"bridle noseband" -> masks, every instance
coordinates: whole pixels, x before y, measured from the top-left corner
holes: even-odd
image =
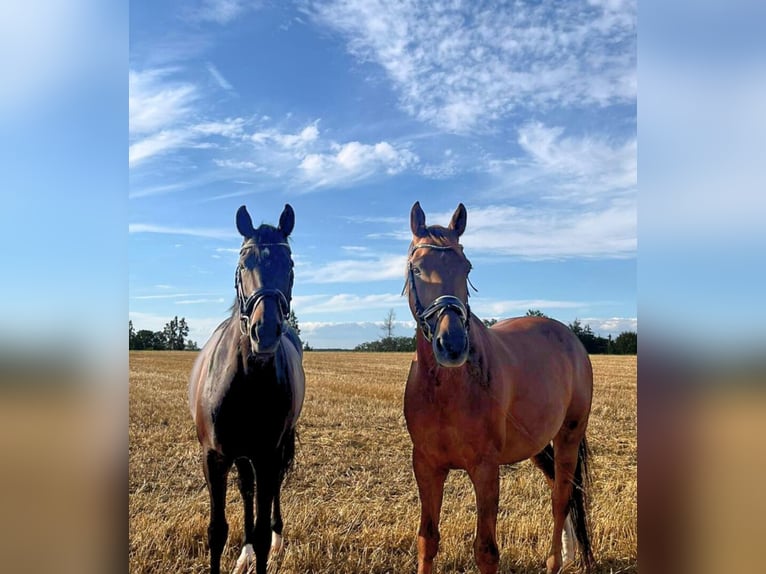
[[[246,298],[242,287],[241,272],[241,266],[238,264],[235,272],[235,288],[239,305],[239,310],[240,330],[243,335],[249,335],[250,331],[250,315],[258,304],[264,299],[268,297],[276,298],[280,315],[280,322],[284,322],[289,314],[290,310],[290,302],[281,290],[274,288],[266,288],[262,287],[255,290]],[[285,246],[289,248],[289,243],[266,243],[256,245],[259,249],[264,247],[273,246]]]
[[[435,318],[434,325],[438,325],[440,319],[447,310],[453,310],[458,315],[467,334],[470,329],[470,308],[468,304],[464,304],[459,298],[451,295],[445,295],[438,297],[426,307],[421,304],[416,288],[414,270],[411,257],[416,250],[420,248],[434,249],[439,251],[454,250],[456,246],[443,246],[427,243],[419,243],[411,246],[408,255],[408,279],[409,287],[414,296],[414,303],[416,319],[421,330],[427,341],[432,342],[434,329],[431,325],[431,319]]]

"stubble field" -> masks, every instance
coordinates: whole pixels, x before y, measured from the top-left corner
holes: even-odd
[[[410,461],[411,447],[402,412],[402,400],[411,354],[310,352],[305,354],[306,398],[301,418],[295,469],[284,485],[282,497],[286,549],[270,563],[269,572],[289,574],[413,574],[416,569],[416,531],[419,518],[419,499]],[[206,538],[209,504],[201,467],[200,450],[187,405],[186,385],[196,352],[130,352],[129,472],[130,571],[134,573],[201,573],[207,570],[208,554]],[[636,356],[592,356],[595,380],[594,399],[588,434],[592,455],[591,523],[598,573],[637,573],[637,535]],[[541,472],[527,462],[501,469],[500,512],[498,518],[498,544],[501,556],[500,573],[543,572],[552,526],[550,495]],[[441,523],[441,543],[435,566],[438,573],[476,573],[472,547],[475,525],[475,498],[466,473],[453,470],[447,479]],[[230,530],[221,570],[230,571],[238,557],[243,534],[242,506],[234,467],[228,478],[227,514]]]

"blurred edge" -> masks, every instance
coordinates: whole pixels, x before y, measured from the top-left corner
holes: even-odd
[[[762,35],[766,13],[764,2],[643,2],[639,2],[639,115],[639,237],[638,284],[641,339],[638,374],[639,454],[639,558],[641,571],[656,574],[747,572],[763,571],[762,543],[766,530],[761,516],[766,506],[763,473],[766,468],[766,411],[763,286],[766,184],[763,166],[763,135],[766,131],[766,36]]]
[[[639,17],[639,132],[640,232],[639,283],[642,349],[639,361],[639,554],[643,572],[760,571],[764,527],[760,516],[766,504],[761,471],[766,467],[763,436],[766,425],[762,329],[764,176],[761,167],[766,93],[762,2],[654,2],[641,2]],[[74,47],[77,58],[99,53],[99,61],[82,85],[62,87],[68,97],[74,88],[86,102],[99,82],[121,76],[121,88],[79,128],[99,134],[98,144],[123,159],[89,187],[73,189],[69,199],[78,210],[93,212],[94,229],[60,227],[61,242],[109,243],[117,256],[99,260],[98,274],[90,267],[57,279],[87,292],[71,315],[79,319],[62,332],[49,333],[46,319],[56,316],[58,299],[46,300],[38,310],[29,301],[15,302],[39,314],[22,337],[4,323],[0,395],[0,438],[4,464],[0,468],[0,561],[8,572],[39,570],[38,560],[54,560],[57,572],[100,572],[122,570],[126,565],[127,355],[123,332],[126,313],[125,271],[127,172],[127,3],[64,2],[85,24],[69,16],[62,25],[74,27],[63,38],[86,38],[89,50]],[[40,205],[56,204],[68,181],[65,173],[58,189],[43,190],[28,203],[5,209],[5,214],[38,213]],[[35,3],[4,2],[1,20],[13,28],[15,12],[46,11]],[[74,165],[72,174],[93,169],[86,149],[60,149]],[[73,360],[46,353],[62,340],[74,342]],[[14,125],[1,127],[3,141],[13,141],[26,124],[15,114]],[[92,332],[96,323],[108,345],[94,360]],[[6,266],[5,275],[23,283],[29,276]],[[5,245],[17,245],[17,235],[3,236]],[[103,135],[104,119],[115,131]],[[59,106],[42,98],[37,106]],[[98,50],[105,40],[114,45]],[[44,46],[50,52],[62,46]]]
[[[127,242],[128,2],[73,0],[50,2],[9,0],[0,4],[0,161],[3,206],[0,210],[0,238],[3,244],[3,296],[0,300],[0,502],[0,570],[7,572],[101,573],[127,571],[127,377]]]

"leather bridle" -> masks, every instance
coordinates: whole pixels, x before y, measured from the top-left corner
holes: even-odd
[[[285,321],[289,314],[290,310],[290,301],[281,290],[274,288],[266,288],[262,287],[254,290],[250,295],[246,297],[242,287],[241,271],[242,266],[238,265],[235,272],[235,286],[239,308],[240,332],[244,335],[249,335],[250,331],[250,316],[257,305],[266,298],[269,297],[276,299],[278,308],[280,315],[280,323]],[[260,249],[271,246],[284,246],[289,248],[289,243],[265,243],[263,244],[248,245],[247,247],[255,246]]]
[[[408,286],[414,297],[414,309],[417,322],[423,334],[427,341],[432,342],[435,327],[445,312],[452,309],[457,315],[467,336],[470,329],[470,318],[471,314],[469,305],[453,295],[445,295],[438,297],[425,308],[421,302],[417,292],[415,280],[414,267],[412,263],[412,255],[417,249],[424,248],[441,251],[456,250],[456,246],[445,246],[428,243],[418,243],[411,246],[408,255]],[[475,289],[468,279],[469,285]],[[468,261],[470,272],[471,265]]]

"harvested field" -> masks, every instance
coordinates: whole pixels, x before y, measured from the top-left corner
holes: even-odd
[[[402,396],[412,354],[308,352],[303,360],[307,378],[306,400],[299,426],[300,439],[295,468],[282,490],[286,551],[270,564],[270,572],[297,574],[353,574],[414,573],[416,568],[416,532],[419,516],[419,500],[410,462],[411,445],[402,414]],[[139,352],[130,353],[129,475],[130,571],[136,573],[206,573],[208,561],[206,536],[209,505],[200,463],[200,450],[187,406],[186,385],[196,352]],[[600,573],[637,572],[637,533],[636,356],[593,356],[595,393],[588,435],[593,454],[592,522],[594,551]],[[498,539],[501,556],[500,573],[543,572],[552,526],[549,491],[539,470],[526,462],[502,469]],[[475,502],[470,482],[464,472],[452,471],[447,481],[441,523],[441,543],[435,570],[440,573],[475,573],[472,543],[475,529]],[[227,514],[230,530],[221,569],[230,571],[239,553],[243,527],[242,506],[236,484],[236,469],[229,476]]]

